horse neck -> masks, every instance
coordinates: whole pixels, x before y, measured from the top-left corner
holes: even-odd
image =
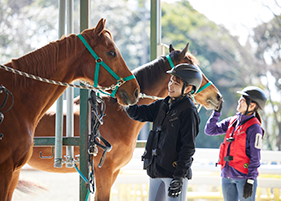
[[[144,93],[148,95],[160,97],[166,97],[168,93],[168,89],[167,87],[170,76],[165,72],[171,68],[168,62],[163,56],[153,61],[140,67],[133,72],[137,79],[140,85],[141,93]],[[132,147],[134,147],[139,133],[145,123],[144,122],[134,121],[126,115],[124,118],[127,117],[129,122],[126,126],[131,126],[126,129],[131,131],[129,136],[128,134],[126,138],[122,137],[123,140],[128,140],[124,143],[133,143]],[[156,100],[146,98],[144,99],[139,99],[138,105],[142,105],[144,104],[149,105]],[[121,117],[122,121],[125,120]],[[126,111],[121,111],[124,113]]]
[[[147,95],[161,97],[166,97],[168,93],[168,89],[167,87],[170,76],[166,72],[166,71],[171,69],[170,64],[169,66],[168,60],[164,59],[164,57],[159,57],[151,62],[140,67],[134,71],[133,71],[138,81],[140,86],[141,92]],[[146,98],[144,99],[140,99],[138,103],[138,105],[146,104],[150,104],[156,100]]]
[[[12,60],[12,62],[6,65],[19,70],[42,77],[53,80],[69,83],[73,81],[75,77],[75,73],[74,69],[76,69],[74,55],[78,50],[73,49],[73,41],[75,45],[78,42],[70,40],[78,37],[67,37],[52,43],[16,60]],[[16,110],[30,113],[28,116],[36,125],[40,119],[56,100],[62,94],[66,87],[46,83],[25,78],[21,78],[26,85],[22,87],[14,86],[15,93],[11,90],[14,95],[16,101],[13,107]],[[50,61],[54,61],[49,65],[44,65]],[[23,69],[34,69],[28,71]]]

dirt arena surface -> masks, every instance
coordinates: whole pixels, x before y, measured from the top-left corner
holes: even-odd
[[[79,173],[69,173],[65,174],[59,173],[51,173],[35,170],[22,170],[21,173],[20,178],[30,181],[43,187],[48,190],[33,189],[33,194],[29,194],[23,193],[18,190],[15,191],[13,197],[12,201],[59,201],[63,200],[72,201],[79,201]]]

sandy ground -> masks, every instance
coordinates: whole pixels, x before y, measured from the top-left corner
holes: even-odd
[[[13,201],[60,201],[64,200],[71,201],[79,201],[79,185],[80,175],[77,173],[69,173],[65,174],[59,173],[50,173],[37,170],[27,167],[22,170],[21,173],[20,178],[34,182],[48,190],[39,190],[37,189],[33,190],[33,194],[27,194],[16,190],[13,197]],[[122,168],[121,172],[112,188],[112,201],[121,200],[119,201],[141,200],[139,196],[137,199],[132,196],[128,199],[128,195],[135,191],[137,193],[133,195],[140,195],[138,193],[147,194],[148,189],[140,187],[144,185],[148,184],[148,177],[142,167],[142,163],[140,157],[143,152],[143,149],[135,149],[132,160],[126,166]],[[220,193],[219,189],[221,181],[220,176],[220,168],[216,167],[208,162],[212,158],[211,161],[216,161],[213,158],[217,158],[218,153],[213,154],[215,156],[206,156],[206,151],[198,149],[197,154],[198,162],[193,164],[193,179],[189,182],[189,187],[195,186],[191,193],[202,193],[203,192]],[[259,186],[265,189],[269,187],[273,188],[281,188],[280,175],[281,171],[280,165],[262,165],[260,169],[261,176],[258,178],[259,182]],[[270,152],[265,158],[271,157],[275,159],[280,157],[280,152],[272,153]],[[212,153],[212,149],[207,152]],[[266,177],[262,177],[262,175],[267,175]],[[200,152],[202,160],[200,160]],[[139,187],[139,191],[135,189]],[[91,200],[93,200],[93,196],[91,196]],[[265,191],[266,196],[267,191]]]
[[[23,193],[18,190],[15,191],[13,197],[13,201],[51,201],[49,200],[55,201],[64,200],[71,201],[75,201],[79,200],[79,173],[70,173],[66,174],[56,173],[51,173],[35,170],[22,170],[20,177],[25,180],[31,181],[47,189],[48,190],[33,189],[33,193],[29,194]]]

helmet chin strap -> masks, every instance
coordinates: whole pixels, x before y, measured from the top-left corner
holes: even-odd
[[[181,95],[181,97],[185,96],[184,91],[186,86],[186,82],[184,82],[183,85]]]
[[[250,99],[248,104],[247,102],[247,108],[244,114],[242,115],[246,115],[254,112],[255,111],[248,111],[250,105],[252,101]]]
[[[187,84],[185,81],[182,88],[181,96],[178,98],[181,98],[187,95],[188,95],[188,93],[184,93],[185,87],[186,89]],[[191,94],[193,94],[193,90],[194,91],[192,87]]]
[[[185,82],[184,81],[182,89],[181,94],[179,97],[173,98],[173,102],[180,100],[181,98],[187,95],[188,94],[184,94],[184,91],[187,83]]]

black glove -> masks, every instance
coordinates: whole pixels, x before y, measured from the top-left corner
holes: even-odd
[[[251,197],[253,192],[253,188],[254,180],[252,179],[247,179],[245,184],[244,187],[243,193],[243,197],[246,199],[249,197]]]
[[[218,112],[221,112],[222,108],[223,101],[221,101],[218,107],[215,109],[214,110]]]
[[[180,195],[183,183],[183,178],[179,177],[175,177],[171,182],[168,190],[168,195],[169,197],[173,197],[174,198],[179,196]]]

